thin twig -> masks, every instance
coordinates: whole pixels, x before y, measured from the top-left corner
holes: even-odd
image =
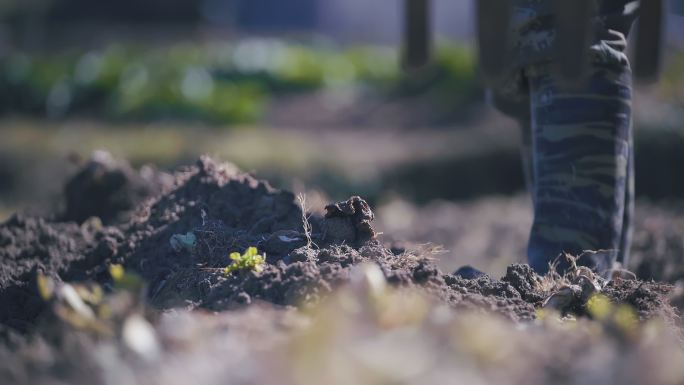
[[[309,220],[309,216],[307,216],[306,197],[304,193],[299,193],[297,197],[298,202],[300,206],[302,214],[303,228],[304,233],[307,242],[306,246],[309,247],[316,244],[312,240],[311,233],[312,235],[312,228],[311,224]]]

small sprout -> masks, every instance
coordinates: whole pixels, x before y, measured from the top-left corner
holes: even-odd
[[[75,312],[74,314],[80,317],[84,320],[92,320],[96,319],[95,314],[91,308],[87,305],[79,295],[77,291],[74,286],[67,284],[60,287],[59,295],[70,308]]]
[[[228,275],[235,271],[250,270],[258,273],[263,270],[263,265],[265,262],[265,254],[261,256],[258,252],[256,247],[249,247],[242,256],[240,253],[236,252],[231,253],[229,257],[233,262],[224,269],[224,273]]]
[[[587,305],[587,309],[590,315],[595,319],[599,321],[606,327],[613,331],[617,331],[619,336],[624,337],[634,337],[639,331],[639,318],[637,313],[633,307],[628,304],[613,304],[606,296],[597,294],[591,297]]]
[[[89,286],[83,285],[76,285],[75,288],[78,294],[85,302],[93,305],[97,305],[101,303],[104,297],[104,294],[101,287],[98,285],[93,285]]]
[[[539,308],[535,310],[535,316],[537,320],[544,320],[548,318],[550,313],[550,311],[546,309],[540,308]]]
[[[99,217],[95,216],[87,218],[81,225],[81,228],[84,229],[100,230],[104,227],[102,221]]]
[[[122,265],[118,264],[111,264],[109,267],[109,272],[111,276],[114,281],[118,281],[122,280],[125,274],[125,271]]]
[[[591,316],[595,319],[600,320],[605,320],[613,311],[613,306],[608,298],[603,295],[597,294],[591,296],[587,303],[587,310]]]
[[[615,322],[618,327],[625,333],[629,334],[634,332],[637,328],[638,324],[638,317],[635,311],[631,306],[623,304],[618,307],[615,313]]]
[[[129,273],[125,271],[122,265],[116,264],[111,264],[109,267],[109,272],[114,282],[116,287],[123,289],[135,291],[141,289],[143,286],[143,282],[141,277],[133,273]]]
[[[170,245],[174,251],[178,252],[184,250],[191,252],[193,252],[195,248],[196,244],[196,237],[193,232],[189,232],[185,234],[173,234],[169,241]]]
[[[53,296],[55,288],[55,284],[51,279],[40,272],[38,272],[37,277],[37,286],[39,294],[43,300],[47,301]]]

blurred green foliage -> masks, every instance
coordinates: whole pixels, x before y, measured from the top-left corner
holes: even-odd
[[[660,80],[659,88],[664,99],[670,100],[674,104],[684,106],[684,51],[674,51],[668,56],[665,69]]]
[[[470,50],[464,47],[444,47],[439,50],[432,66],[416,73],[406,74],[399,69],[396,50],[380,47],[355,47],[344,49],[337,47],[307,45],[270,39],[247,39],[231,44],[179,44],[163,47],[150,47],[113,45],[98,51],[36,54],[13,53],[0,60],[0,113],[61,117],[76,114],[89,114],[110,119],[154,120],[159,119],[188,119],[223,124],[254,122],[262,116],[272,96],[322,90],[377,94],[383,97],[402,97],[422,95],[439,102],[460,103],[477,99],[481,93],[476,78],[474,60]]]

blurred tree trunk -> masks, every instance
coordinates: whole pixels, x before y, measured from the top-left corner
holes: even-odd
[[[12,47],[18,48],[26,51],[37,50],[43,48],[46,36],[47,18],[49,10],[52,0],[0,0],[0,26],[4,27],[6,35],[2,38],[10,43]]]
[[[47,17],[47,7],[35,6],[37,7],[31,7],[22,17],[20,28],[20,48],[26,51],[37,51],[43,49],[45,45]]]
[[[402,63],[405,68],[410,69],[414,69],[426,65],[430,57],[431,45],[430,0],[405,0],[404,27],[404,42]]]

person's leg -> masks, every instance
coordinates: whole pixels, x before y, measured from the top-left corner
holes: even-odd
[[[624,212],[619,254],[618,253],[617,262],[621,264],[623,268],[627,268],[629,261],[633,230],[632,226],[634,213],[635,186],[634,181],[634,159],[633,136],[633,130],[630,130],[629,143],[629,155],[627,171],[627,176],[625,192]]]
[[[562,90],[550,75],[559,48],[555,43],[553,2],[542,0],[514,0],[510,38],[509,69],[492,92],[494,104],[498,109],[521,122],[523,133],[522,153],[523,163],[534,167],[525,166],[527,183],[532,185],[531,194],[536,214],[528,250],[529,263],[540,273],[546,272],[550,262],[563,252],[579,255],[584,250],[608,249],[612,251],[595,254],[594,260],[584,262],[606,271],[616,259],[625,265],[629,252],[633,198],[633,166],[631,146],[630,79],[629,62],[625,53],[627,36],[638,11],[637,3],[631,0],[597,0],[598,14],[594,22],[595,36],[589,54],[593,72],[591,81],[582,89]],[[531,119],[534,131],[527,124]]]
[[[518,121],[521,131],[521,145],[520,149],[521,159],[526,188],[532,199],[534,202],[534,183],[532,141],[532,132],[531,121],[529,117],[519,118]]]
[[[631,196],[629,167],[631,128],[631,74],[628,66],[604,66],[594,64],[590,78],[584,86],[569,89],[561,87],[552,75],[550,65],[535,66],[528,71],[531,99],[534,199],[534,219],[528,247],[528,260],[538,273],[547,273],[549,265],[563,252],[577,256],[586,250],[608,250],[579,261],[603,273],[609,272],[621,249],[627,249],[628,231],[630,213],[625,211],[626,199]],[[560,269],[565,268],[561,261]]]

